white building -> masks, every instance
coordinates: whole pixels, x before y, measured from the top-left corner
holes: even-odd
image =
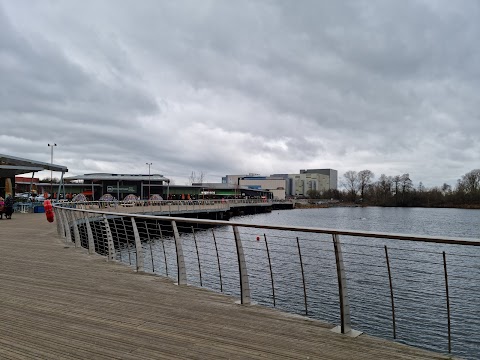
[[[300,170],[300,174],[288,174],[287,186],[287,190],[286,192],[288,196],[308,196],[309,190],[323,192],[329,190],[333,190],[337,189],[338,175],[338,171],[331,169],[309,169],[307,170]]]
[[[321,194],[325,191],[337,189],[338,175],[337,170],[329,169],[308,169],[306,170],[300,170],[300,174],[275,174],[268,176],[261,176],[257,174],[241,175],[227,175],[222,178],[222,183],[245,186],[251,189],[259,189],[272,192],[274,199],[282,200],[289,196],[308,196],[309,190],[319,191]]]

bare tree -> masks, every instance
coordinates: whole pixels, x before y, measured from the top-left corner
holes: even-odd
[[[405,205],[405,194],[410,191],[413,187],[413,183],[411,179],[410,178],[408,173],[405,174],[404,174],[400,177],[400,181],[402,190],[402,205]]]
[[[379,179],[378,181],[378,185],[380,188],[381,192],[383,196],[383,200],[384,204],[386,203],[387,199],[391,194],[392,188],[392,183],[393,181],[391,176],[387,176],[384,174],[382,174]]]
[[[459,184],[461,184],[466,193],[474,193],[480,190],[480,169],[476,169],[469,172],[462,176],[461,180],[459,180]]]
[[[365,189],[371,184],[372,180],[375,176],[372,171],[368,170],[362,170],[357,174],[358,180],[358,186],[361,196],[362,200],[364,197]]]
[[[343,175],[346,181],[342,184],[347,190],[349,193],[352,201],[355,201],[357,192],[358,182],[357,172],[355,171],[348,171]]]
[[[444,183],[441,188],[441,190],[443,194],[444,195],[450,193],[451,193],[452,189],[451,185],[450,185],[446,183]]]
[[[197,175],[195,171],[192,171],[190,176],[189,177],[188,181],[188,185],[191,185],[195,183],[203,184],[205,177],[205,175],[203,171],[202,171]]]

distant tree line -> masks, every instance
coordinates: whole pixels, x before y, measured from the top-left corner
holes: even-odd
[[[313,190],[308,193],[310,198],[329,198],[375,206],[429,207],[480,207],[480,169],[475,169],[462,176],[457,182],[455,187],[445,183],[441,186],[426,188],[421,182],[415,187],[408,173],[400,175],[388,176],[383,174],[374,182],[375,176],[371,170],[354,171],[347,171],[343,176],[342,186],[344,190],[330,190],[323,193]]]

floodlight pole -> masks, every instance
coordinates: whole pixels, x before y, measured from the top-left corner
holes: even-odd
[[[150,171],[152,163],[146,163],[147,166],[148,164],[149,174],[149,180],[148,195],[148,199],[150,199],[150,195],[151,183],[151,173]]]
[[[53,167],[53,148],[58,145],[55,143],[51,144],[49,143],[48,145],[51,149],[51,164]],[[53,193],[53,171],[51,167],[51,178],[50,182],[51,184],[51,188],[50,197],[52,197]],[[59,194],[56,195],[59,196]]]

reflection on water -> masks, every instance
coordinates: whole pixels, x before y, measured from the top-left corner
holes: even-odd
[[[397,341],[441,352],[448,352],[446,294],[442,251],[446,252],[450,298],[453,354],[473,359],[478,357],[480,322],[478,315],[480,308],[480,252],[478,247],[457,246],[341,236],[346,271],[353,327],[368,334],[391,339],[393,335],[392,307],[385,252],[387,246],[391,269],[394,297]],[[240,232],[247,261],[252,300],[267,306],[273,306],[275,292],[275,306],[286,311],[310,316],[336,325],[340,322],[336,268],[331,235],[244,228]],[[234,218],[233,222],[275,225],[288,225],[409,234],[463,237],[480,239],[480,210],[399,208],[328,208],[284,211]],[[203,287],[240,297],[237,254],[231,226],[182,233],[181,237],[186,260],[188,283],[200,287],[199,261]],[[174,239],[165,236],[144,244],[146,270],[165,275],[168,267],[170,277],[176,278],[176,257]],[[306,288],[306,305],[305,300],[297,238],[300,245]],[[125,250],[121,255],[123,261],[128,261]],[[267,243],[271,260],[270,270],[267,251]]]

